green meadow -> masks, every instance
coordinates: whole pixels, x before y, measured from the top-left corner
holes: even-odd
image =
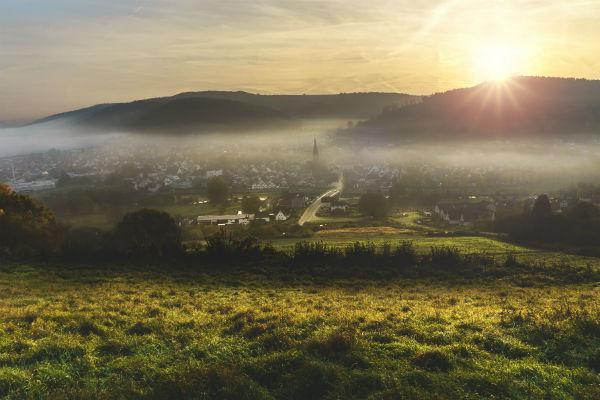
[[[0,397],[8,399],[88,399],[92,398],[163,399],[510,399],[594,399],[600,397],[600,307],[598,280],[591,278],[566,281],[545,278],[542,273],[494,278],[401,278],[383,279],[335,278],[253,266],[216,273],[201,266],[180,269],[163,267],[81,266],[8,264],[0,267]]]

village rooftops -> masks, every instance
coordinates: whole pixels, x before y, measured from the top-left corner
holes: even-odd
[[[204,223],[215,224],[222,223],[231,224],[238,223],[242,224],[254,220],[255,214],[231,214],[229,215],[210,215],[198,216],[196,220],[199,223]]]

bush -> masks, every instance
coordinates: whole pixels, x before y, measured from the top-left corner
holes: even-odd
[[[392,255],[394,264],[402,266],[411,266],[416,264],[418,260],[416,252],[412,242],[408,241],[404,241],[399,245],[398,245]]]
[[[169,256],[174,256],[180,254],[182,249],[181,240],[181,231],[173,219],[168,213],[160,211],[148,209],[143,209],[138,211],[126,214],[116,228],[113,237],[113,246],[117,253],[126,257],[145,260]]]
[[[376,248],[374,243],[370,242],[362,242],[356,241],[351,244],[346,246],[344,253],[345,258],[349,261],[359,261],[372,260],[375,256],[376,252]]]
[[[342,253],[337,249],[329,246],[320,240],[319,242],[296,242],[293,250],[292,257],[293,262],[299,263],[322,262],[326,262],[341,257]]]
[[[459,251],[455,248],[444,246],[438,247],[431,247],[430,254],[430,260],[433,266],[445,268],[456,268],[460,266],[462,262],[461,257]]]
[[[205,254],[209,259],[213,259],[219,261],[228,260],[228,261],[256,259],[262,255],[263,255],[263,251],[257,239],[253,237],[247,237],[240,239],[235,238],[231,235],[227,235],[223,230],[206,238]]]

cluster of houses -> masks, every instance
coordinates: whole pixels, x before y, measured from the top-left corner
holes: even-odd
[[[435,206],[434,211],[439,217],[450,225],[467,226],[471,226],[477,221],[487,220],[492,221],[495,219],[496,207],[492,202],[484,200],[482,201],[446,202],[440,203]]]
[[[338,192],[330,196],[326,196],[321,199],[323,205],[322,207],[324,211],[328,211],[331,214],[344,214],[348,211],[349,205],[346,201],[340,200],[340,193]]]
[[[279,211],[276,213],[271,213],[261,212],[254,214],[247,214],[239,210],[237,214],[227,215],[208,215],[198,216],[196,219],[196,223],[202,225],[216,225],[220,226],[231,225],[247,225],[254,221],[259,221],[267,223],[272,222],[279,222],[286,221],[289,217],[282,212],[284,211]]]
[[[266,223],[287,221],[293,211],[305,208],[310,200],[306,195],[299,193],[285,193],[278,201],[275,208],[276,212],[261,211],[257,213],[244,213],[239,210],[237,214],[227,215],[206,215],[198,216],[192,223],[203,225],[217,225],[221,226],[228,225],[247,225],[254,221]]]

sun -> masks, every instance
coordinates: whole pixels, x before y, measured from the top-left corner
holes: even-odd
[[[508,43],[496,42],[489,42],[481,45],[475,53],[474,58],[474,70],[478,81],[502,81],[512,76],[518,75],[522,73],[524,54],[523,50],[519,47]]]

